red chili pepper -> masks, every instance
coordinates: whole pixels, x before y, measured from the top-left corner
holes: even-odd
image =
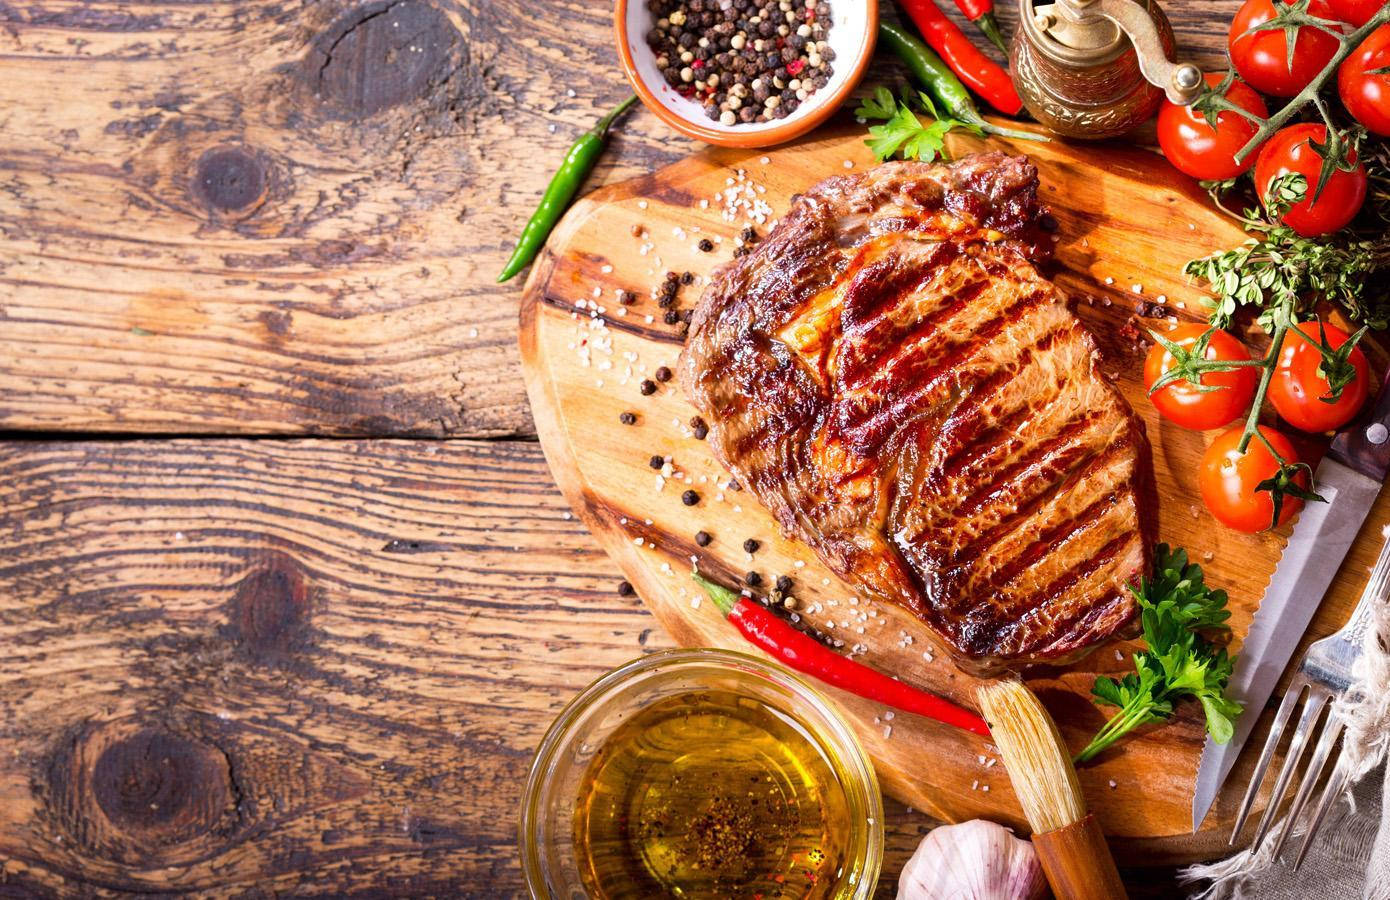
[[[1022,108],[1022,103],[1007,72],[981,52],[952,21],[945,16],[932,0],[899,0],[899,4],[913,21],[929,45],[940,55],[963,82],[998,110],[1010,115],[1017,114]],[[962,4],[970,0],[961,0]]]
[[[994,4],[992,0],[955,0],[958,9],[1003,53],[1007,56],[1009,51],[993,13]]]
[[[791,668],[859,696],[894,708],[926,717],[984,736],[989,736],[989,728],[980,716],[936,695],[917,689],[834,652],[810,636],[799,631],[765,607],[695,573],[693,577],[720,610],[748,641]]]

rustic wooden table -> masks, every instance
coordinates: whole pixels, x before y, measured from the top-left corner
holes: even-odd
[[[603,670],[670,643],[636,601],[617,595],[618,572],[569,514],[551,482],[532,427],[518,369],[515,333],[519,286],[492,282],[564,147],[626,93],[614,57],[607,0],[209,0],[33,0],[0,6],[0,557],[0,896],[137,892],[516,895],[523,890],[514,844],[519,794],[532,751],[560,706]],[[626,120],[591,185],[643,174],[694,149],[643,112]],[[1239,0],[1169,0],[1182,45],[1207,66],[1220,65],[1223,32]],[[900,865],[931,821],[893,803],[882,893],[890,897]],[[1171,895],[1172,873],[1134,872],[1135,894]]]

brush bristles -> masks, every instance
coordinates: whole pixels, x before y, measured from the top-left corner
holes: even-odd
[[[1035,833],[1047,833],[1081,820],[1087,814],[1076,773],[1055,723],[1035,695],[1019,681],[1008,680],[985,685],[978,689],[977,698],[1030,825]]]

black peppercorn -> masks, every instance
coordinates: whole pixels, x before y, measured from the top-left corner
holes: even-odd
[[[704,440],[708,433],[708,427],[706,422],[699,416],[695,416],[689,422],[694,437],[698,440]]]
[[[654,455],[650,457],[648,465],[652,468],[659,470],[663,468],[665,461],[663,457],[658,455]]]
[[[777,577],[775,584],[776,590],[784,594],[789,592],[792,588],[793,584],[792,579],[785,575],[781,575]]]
[[[663,316],[663,320],[665,324],[672,325],[676,324],[681,321],[681,314],[676,309],[668,309]]]
[[[761,584],[762,580],[761,576],[756,572],[750,571],[745,574],[744,579],[745,584],[751,587],[755,587]]]
[[[637,419],[636,415],[630,411],[626,411],[621,413],[619,418],[621,423],[625,425],[632,425],[636,423]]]
[[[617,589],[618,594],[622,596],[632,596],[636,593],[634,588],[626,579],[619,582]]]
[[[654,374],[657,381],[662,382],[668,382],[672,376],[671,370],[667,366],[662,366],[657,368]]]
[[[699,496],[697,492],[693,490],[685,490],[681,496],[682,502],[687,506],[695,506],[699,501]]]
[[[698,243],[698,249],[702,252],[711,252],[714,248],[714,244],[709,238],[703,238]]]
[[[693,283],[694,279],[693,273],[689,271],[682,272],[680,279],[680,283],[683,285],[689,285]]]
[[[751,554],[757,552],[760,547],[760,542],[752,538],[748,538],[743,544],[743,548],[746,552]]]
[[[656,384],[648,379],[644,379],[639,386],[640,393],[645,396],[648,396],[652,394],[656,391]]]
[[[707,532],[702,530],[695,533],[695,542],[701,547],[706,547],[712,542],[712,536]]]

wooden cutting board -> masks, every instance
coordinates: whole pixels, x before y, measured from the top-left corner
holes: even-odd
[[[846,122],[811,139],[767,152],[710,149],[648,176],[604,188],[580,201],[556,230],[528,280],[521,316],[521,348],[530,401],[546,456],[560,487],[665,628],[683,645],[749,649],[709,602],[700,602],[689,576],[693,556],[709,571],[792,577],[799,613],[870,665],[973,707],[975,680],[956,669],[912,615],[860,601],[803,546],[779,536],[771,517],[748,492],[738,491],[687,424],[694,411],[671,381],[645,397],[638,386],[663,366],[674,369],[681,345],[677,326],[665,324],[654,295],[667,270],[697,276],[679,292],[678,309],[694,306],[713,267],[731,258],[738,232],[749,224],[765,236],[792,196],[823,178],[872,166],[861,128]],[[1195,315],[1201,293],[1180,274],[1185,260],[1240,243],[1244,233],[1210,206],[1200,189],[1149,151],[1131,147],[991,140],[988,145],[1028,153],[1040,169],[1042,195],[1060,223],[1054,277],[1098,339],[1109,371],[1148,426],[1160,498],[1160,539],[1186,547],[1214,584],[1229,589],[1236,649],[1280,554],[1287,533],[1244,536],[1218,525],[1201,507],[1195,471],[1207,437],[1164,424],[1144,396],[1140,373],[1143,349],[1133,332],[1139,303],[1166,303],[1176,315]],[[1165,725],[1147,727],[1080,771],[1087,799],[1121,853],[1135,851],[1144,862],[1212,857],[1224,852],[1237,791],[1227,791],[1201,833],[1190,834],[1191,795],[1203,737],[1200,710],[1191,703]],[[996,750],[984,739],[827,689],[852,717],[887,793],[945,820],[989,818],[1027,828]],[[1032,670],[1025,678],[1055,716],[1073,750],[1083,746],[1111,712],[1088,699],[1096,674],[1130,672],[1132,643],[1115,642],[1073,666]],[[1345,622],[1378,550],[1375,538],[1390,516],[1383,496],[1306,639],[1321,637]],[[1244,783],[1264,735],[1257,731],[1231,780]],[[962,137],[950,147],[956,155],[981,148],[984,142]],[[648,465],[653,455],[670,457],[668,478]],[[702,550],[693,537],[702,529],[714,537]],[[635,293],[636,302],[623,308],[618,291]],[[749,537],[762,544],[751,556],[742,547]],[[688,489],[700,495],[693,507],[681,500]],[[625,411],[637,415],[634,426],[619,421]]]

